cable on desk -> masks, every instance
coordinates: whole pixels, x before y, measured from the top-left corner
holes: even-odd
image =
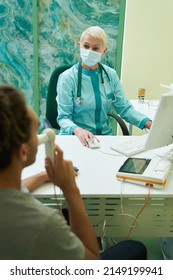
[[[105,152],[99,149],[95,150],[97,151],[104,154],[113,156],[118,157],[123,157],[121,156],[126,157],[125,155],[118,153],[120,154],[108,153],[110,152]]]
[[[173,147],[169,148],[171,149],[167,149],[169,150],[162,155],[157,154],[156,152],[154,153],[156,157],[158,157],[162,159],[163,160],[169,160],[172,164],[173,162]]]

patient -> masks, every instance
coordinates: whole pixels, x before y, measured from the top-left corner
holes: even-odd
[[[75,175],[72,162],[63,158],[63,152],[57,145],[55,148],[55,161],[53,166],[49,158],[45,158],[45,166],[47,173],[40,173],[21,182],[21,175],[24,168],[34,163],[36,157],[38,142],[37,134],[38,126],[38,121],[37,117],[31,108],[26,104],[23,96],[19,90],[11,86],[5,86],[1,85],[0,89],[0,193],[1,200],[0,207],[0,259],[31,259],[61,259],[76,259],[80,260],[89,259],[147,259],[146,247],[141,243],[136,241],[125,241],[118,244],[107,250],[100,255],[99,248],[96,236],[87,214],[75,180]],[[21,187],[22,182],[31,191],[47,180],[50,180],[61,189],[66,200],[68,206],[70,221],[70,227],[67,223],[63,216],[58,210],[47,207],[38,202],[31,194]]]

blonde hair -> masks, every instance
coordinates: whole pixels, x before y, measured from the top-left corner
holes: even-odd
[[[106,34],[103,29],[98,26],[92,26],[83,31],[83,34],[82,32],[80,39],[80,43],[83,40],[84,36],[88,35],[98,39],[102,40],[104,47],[107,47],[107,38]]]

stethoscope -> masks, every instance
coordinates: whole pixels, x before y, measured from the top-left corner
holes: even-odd
[[[79,64],[78,73],[78,80],[77,93],[77,97],[76,102],[79,106],[80,105],[82,104],[81,93],[82,76],[82,63],[80,60]],[[110,78],[107,72],[101,63],[98,63],[100,71],[101,77],[101,81],[103,85],[106,97],[106,91],[104,83],[103,73],[105,74],[108,80],[111,90],[112,92],[112,87]]]

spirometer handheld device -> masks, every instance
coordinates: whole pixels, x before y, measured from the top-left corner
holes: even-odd
[[[45,144],[45,152],[46,156],[50,158],[52,163],[54,162],[54,156],[55,140],[55,133],[52,129],[48,128],[44,130],[43,133],[37,136],[38,138],[38,145],[43,144]]]
[[[128,158],[123,164],[118,171],[116,175],[117,180],[125,181],[139,185],[146,186],[150,185],[154,188],[159,189],[163,189],[166,183],[167,179],[167,177],[171,168],[171,162],[168,160],[164,160],[158,157],[156,158],[151,159],[143,158]]]

